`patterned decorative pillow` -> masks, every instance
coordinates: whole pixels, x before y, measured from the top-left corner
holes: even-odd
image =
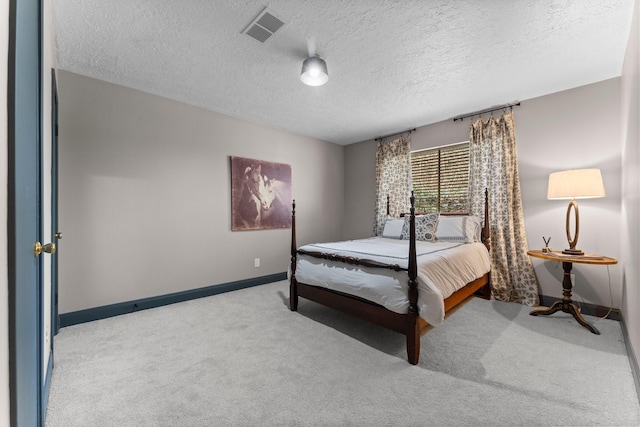
[[[382,233],[382,237],[396,239],[402,239],[402,233],[405,222],[403,218],[398,219],[392,218],[388,218],[385,223]]]
[[[423,215],[416,215],[416,240],[431,242],[436,242],[436,233],[439,217],[439,213],[431,213]],[[405,221],[402,232],[402,239],[409,240],[410,224],[410,215],[405,216]]]
[[[438,241],[457,242],[462,242],[467,243],[481,241],[480,237],[482,225],[479,216],[460,215],[450,216],[442,215],[439,220],[436,232],[436,238]]]

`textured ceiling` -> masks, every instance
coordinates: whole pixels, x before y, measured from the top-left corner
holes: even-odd
[[[501,104],[523,100],[619,76],[630,29],[633,0],[395,0],[272,0],[267,3],[251,0],[52,0],[60,69],[144,91],[236,117],[339,144],[348,144],[421,126]],[[241,33],[266,6],[286,24],[263,44]],[[318,54],[327,61],[330,81],[322,87],[306,87],[299,79],[301,64],[309,52]]]

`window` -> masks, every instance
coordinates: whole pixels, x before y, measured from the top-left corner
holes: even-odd
[[[412,182],[416,206],[416,212],[453,212],[462,213],[468,211],[468,181],[469,159],[469,142],[450,146],[413,152],[411,156],[412,170]]]

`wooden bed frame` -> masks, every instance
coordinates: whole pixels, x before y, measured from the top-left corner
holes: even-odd
[[[417,278],[417,262],[415,236],[415,201],[413,193],[411,197],[409,255],[408,269],[404,269],[397,265],[385,264],[369,260],[315,252],[309,252],[297,249],[296,240],[295,211],[295,200],[293,201],[292,220],[290,294],[290,311],[297,311],[299,296],[349,314],[405,335],[408,361],[414,365],[418,363],[420,352],[420,338],[428,324],[419,316]],[[298,253],[321,258],[369,267],[387,268],[397,271],[404,270],[408,271],[408,293],[409,305],[407,314],[400,314],[393,312],[378,304],[340,292],[298,282],[295,277],[297,256]],[[475,294],[487,299],[491,297],[490,272],[479,278],[469,283],[444,300],[446,313],[470,296]],[[488,199],[488,193],[485,189],[485,218],[481,234],[481,239],[489,251],[490,247],[490,237]]]

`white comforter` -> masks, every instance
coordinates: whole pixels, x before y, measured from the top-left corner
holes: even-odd
[[[482,276],[490,270],[490,261],[488,251],[482,243],[452,243],[442,242],[432,243],[417,241],[416,246],[418,266],[418,305],[421,317],[435,327],[444,321],[444,299],[468,283]],[[300,282],[310,285],[328,288],[356,296],[379,304],[396,313],[406,313],[408,308],[408,273],[404,271],[396,272],[388,269],[364,267],[325,260],[299,254],[297,258],[296,279]],[[375,237],[366,239],[306,245],[299,248],[307,251],[324,252],[373,260],[389,264],[397,264],[404,268],[408,265],[408,241]]]

